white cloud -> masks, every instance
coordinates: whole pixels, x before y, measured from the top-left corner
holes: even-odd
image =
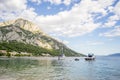
[[[101,6],[103,8],[107,8],[107,7],[112,5],[115,0],[98,0],[98,2]]]
[[[51,8],[52,7],[48,6],[47,9],[50,10]]]
[[[72,1],[73,0],[65,0],[62,2],[66,5],[70,5]]]
[[[38,22],[41,26],[45,26],[42,28],[47,31],[45,32],[49,32],[52,33],[50,32],[57,33],[55,34],[62,36],[60,35],[65,36],[71,37],[78,36],[88,33],[89,33],[96,29],[98,26],[99,28],[99,24],[94,24],[93,20],[90,18],[89,20],[89,18],[85,16],[84,18],[84,15],[82,19],[81,16],[82,18],[82,14],[79,18],[77,14],[77,16],[71,16],[75,14],[70,13],[72,14],[69,14],[69,12],[65,13],[67,12],[63,12],[59,14],[54,16],[49,16],[43,17],[45,16],[40,16],[36,18],[36,22],[37,20]],[[46,23],[48,24],[45,24]]]
[[[72,3],[78,2],[80,0],[31,0],[29,1],[34,2],[38,4],[39,4],[43,2],[50,2],[52,4],[58,5],[63,4],[67,6],[68,6]]]
[[[51,2],[49,3],[58,5],[62,3],[62,0],[43,0],[46,2]]]
[[[20,12],[18,17],[23,17],[21,18],[27,19],[31,21],[35,21],[33,20],[37,17],[37,13],[34,12],[35,9],[33,8],[28,8],[30,9],[26,9]]]
[[[108,7],[108,11],[114,13],[114,15],[110,16],[107,21],[108,22],[104,23],[103,27],[106,28],[110,27],[114,27],[116,24],[119,19],[120,21],[120,1],[118,1],[118,2],[115,6],[115,7],[110,6]]]
[[[120,26],[116,26],[113,30],[103,33],[100,34],[100,36],[111,37],[115,37],[120,36]]]
[[[115,14],[111,16],[110,16],[107,21],[108,22],[104,23],[103,27],[108,27],[106,28],[110,27],[114,27],[118,20],[120,20],[120,1],[118,1],[118,2],[115,6],[114,8],[110,6],[109,8],[108,6],[108,10],[113,13]]]
[[[105,43],[97,41],[93,42],[89,41],[88,43],[87,41],[87,44],[92,46],[101,45]]]
[[[0,18],[3,20],[11,20],[21,17],[25,19],[27,19],[31,21],[34,20],[34,19],[37,15],[38,14],[34,11],[35,9],[31,7],[32,8],[28,8],[27,4],[27,0],[17,0],[19,1],[13,0],[0,0]]]
[[[94,23],[94,15],[98,13],[101,13],[103,17],[104,16],[108,13],[107,12],[106,8],[112,4],[113,0],[105,0],[106,3],[102,4],[104,3],[100,1],[83,0],[77,5],[73,6],[73,7],[70,11],[66,11],[60,12],[59,13],[55,15],[41,16],[40,16],[36,18],[37,24],[38,22],[41,26],[45,26],[41,28],[47,32],[52,33],[52,32],[57,34],[59,36],[67,36],[69,37],[80,36],[91,32],[98,28],[100,25],[100,23]],[[95,14],[92,14],[93,13]],[[50,29],[52,30],[49,30]]]
[[[120,19],[120,2],[119,0],[114,9],[114,13],[119,16]]]
[[[116,21],[109,21],[102,26],[108,28],[109,27],[113,27],[116,23]]]
[[[115,37],[120,36],[120,27],[118,26],[117,25],[118,21],[120,21],[120,1],[118,1],[118,2],[113,9],[113,7],[110,8],[111,11],[109,11],[115,14],[111,16],[110,16],[107,21],[108,22],[104,23],[103,27],[106,28],[113,27],[113,29],[107,32],[101,33],[100,32],[100,36],[111,37]],[[117,26],[117,27],[116,28],[116,26]]]
[[[0,0],[0,11],[13,11],[26,9],[27,5],[26,6],[27,0]]]
[[[38,5],[43,1],[39,0],[29,0],[32,2],[37,3],[37,5]]]
[[[110,16],[108,20],[113,21],[115,21],[120,20],[119,16],[117,15],[112,15],[114,16]]]
[[[26,9],[19,11],[17,11],[13,13],[8,11],[9,12],[0,11],[0,15],[1,13],[0,17],[1,19],[6,20],[12,20],[18,18],[23,18],[34,22],[34,20],[37,16],[37,13],[34,12],[34,8],[28,8],[30,9]]]
[[[20,17],[33,21],[33,22],[38,24],[42,29],[48,33],[53,33],[54,35],[61,36],[66,36],[71,37],[80,36],[85,34],[90,33],[99,27],[100,27],[101,23],[95,23],[95,15],[97,15],[99,13],[103,15],[100,17],[103,17],[108,14],[106,9],[108,8],[106,7],[110,7],[114,0],[103,0],[105,1],[97,0],[81,0],[81,2],[74,6],[73,6],[71,10],[67,11],[63,11],[58,13],[54,15],[49,15],[45,16],[39,15],[36,13],[34,8],[28,8],[27,3],[26,5],[27,1],[25,0],[21,0],[17,1],[15,0],[11,0],[11,4],[13,5],[8,4],[9,0],[1,0],[0,9],[3,9],[1,10],[0,11],[0,18],[5,20],[12,19],[19,17]],[[46,2],[44,1],[49,2],[53,4],[63,4],[63,2],[64,1],[64,5],[65,4],[67,5],[68,3],[65,3],[66,2],[65,1],[69,1],[69,3],[69,5],[73,0],[48,0],[44,0],[42,1]],[[108,22],[107,25],[114,25],[115,23],[114,21],[112,24]],[[31,0],[34,2],[40,2],[41,0]],[[14,13],[10,11],[9,12],[9,6],[11,10],[15,12]],[[110,8],[108,9],[112,11],[112,8]],[[115,12],[118,13],[120,12]],[[19,5],[16,5],[17,4]]]
[[[113,6],[109,6],[108,9],[109,12],[113,12],[114,7]]]
[[[120,20],[119,16],[117,15],[113,15],[109,17],[107,21],[107,23],[106,21],[103,25],[104,28],[114,27],[116,24],[118,20]]]

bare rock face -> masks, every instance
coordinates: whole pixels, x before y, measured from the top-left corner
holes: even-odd
[[[63,45],[63,44],[57,41],[46,34],[40,29],[40,27],[27,20],[25,20],[21,18],[18,18],[20,19],[8,21],[0,23],[0,41],[8,41],[6,42],[11,41],[16,41],[25,43],[34,45],[49,49],[60,49],[60,46]]]
[[[22,29],[27,30],[34,33],[41,32],[43,32],[39,29],[41,28],[36,25],[26,20],[24,20],[20,18],[16,20],[15,20],[13,25],[18,26],[20,26]]]
[[[43,31],[40,29],[41,28],[31,22],[27,20],[25,20],[21,18],[18,18],[20,19],[8,21],[0,23],[0,26],[6,26],[11,25],[18,26],[23,29],[26,30],[27,30],[34,33],[41,32]]]

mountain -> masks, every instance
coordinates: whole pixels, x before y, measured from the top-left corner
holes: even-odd
[[[47,54],[49,54],[53,56],[56,56],[60,54],[62,47],[63,49],[63,50],[66,56],[85,56],[82,54],[80,54],[72,50],[62,43],[51,37],[42,31],[38,26],[27,20],[25,20],[21,18],[18,18],[20,19],[8,21],[0,23],[0,50],[5,50],[11,52],[11,51],[22,52],[32,53],[34,55],[42,55],[42,53]]]
[[[120,53],[115,53],[108,56],[120,57]]]

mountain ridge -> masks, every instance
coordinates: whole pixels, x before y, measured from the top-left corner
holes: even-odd
[[[41,28],[31,22],[22,18],[19,18],[15,20],[5,21],[0,23],[0,26],[4,26],[11,25],[11,24],[17,26],[19,26],[23,29],[30,31],[34,33],[35,32],[44,32],[40,29]]]
[[[11,22],[9,21],[1,23],[0,24],[0,41],[2,46],[3,46],[2,43],[3,42],[11,42],[16,41],[19,45],[19,43],[30,44],[31,47],[32,45],[35,46],[43,48],[49,50],[57,50],[59,52],[61,49],[61,47],[64,47],[64,51],[66,55],[78,55],[76,56],[80,55],[84,55],[82,54],[80,54],[72,50],[62,43],[58,41],[55,39],[54,39],[45,33],[39,28],[38,27],[38,26],[27,20],[26,20],[19,18],[20,19],[12,20]],[[11,47],[13,47],[12,45]],[[7,44],[8,46],[8,43]]]
[[[120,57],[120,53],[116,53],[108,55],[109,56],[111,56]]]

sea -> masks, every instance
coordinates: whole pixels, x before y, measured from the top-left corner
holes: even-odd
[[[56,57],[10,57],[12,58],[4,57],[0,57],[0,80],[120,80],[120,57],[118,57],[98,56],[95,60],[89,61],[84,60],[84,57],[77,57],[79,60],[80,61],[75,61],[75,59],[76,57],[66,57],[66,58],[62,60],[58,60],[58,58]]]

